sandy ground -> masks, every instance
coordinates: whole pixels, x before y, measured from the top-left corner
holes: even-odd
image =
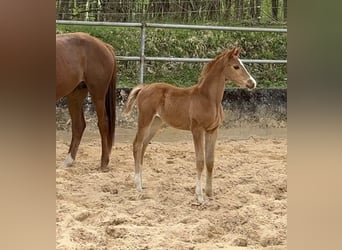
[[[286,158],[287,150],[286,129],[272,131],[236,130],[220,129],[216,150],[213,184],[214,197],[200,206],[196,201],[194,192],[196,175],[194,150],[190,133],[185,131],[166,129],[158,134],[149,146],[144,159],[143,180],[144,189],[142,193],[137,192],[133,184],[133,168],[132,145],[135,129],[117,129],[115,146],[112,153],[110,165],[111,171],[103,173],[98,170],[100,159],[100,140],[97,130],[87,128],[81,143],[76,161],[71,168],[60,167],[67,153],[71,133],[67,130],[56,130],[56,249],[242,249],[286,249],[287,203],[287,191]],[[203,176],[203,187],[205,180],[205,170]]]

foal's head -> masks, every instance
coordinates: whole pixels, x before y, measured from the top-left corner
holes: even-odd
[[[225,80],[234,82],[240,86],[243,87],[247,87],[245,88],[251,89],[255,88],[257,83],[256,83],[255,79],[251,76],[244,66],[242,62],[239,58],[240,50],[240,48],[235,48],[229,51],[228,51],[224,57],[224,65]]]

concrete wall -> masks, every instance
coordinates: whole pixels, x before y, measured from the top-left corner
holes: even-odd
[[[224,93],[222,104],[223,104],[225,116],[224,119],[223,126],[227,128],[244,127],[275,128],[286,128],[287,120],[287,89],[256,89],[252,91],[241,89],[227,89]],[[117,102],[117,125],[124,127],[136,127],[136,121],[137,113],[135,109],[128,117],[122,114],[122,111],[124,104],[131,89],[127,88],[121,88],[116,90]],[[66,120],[65,116],[67,105],[64,98],[56,103],[56,120],[57,124],[61,120]],[[85,105],[85,110],[87,115],[94,116],[94,109],[90,98],[87,98]]]

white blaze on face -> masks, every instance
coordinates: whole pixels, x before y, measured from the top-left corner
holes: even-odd
[[[247,73],[249,77],[249,79],[251,79],[255,86],[256,88],[257,82],[256,81],[250,74],[245,67],[243,63],[240,59],[238,59],[241,65]]]

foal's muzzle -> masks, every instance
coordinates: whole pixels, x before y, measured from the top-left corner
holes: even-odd
[[[246,87],[249,89],[254,89],[256,86],[256,81],[255,80],[250,78],[250,79],[247,80]]]

